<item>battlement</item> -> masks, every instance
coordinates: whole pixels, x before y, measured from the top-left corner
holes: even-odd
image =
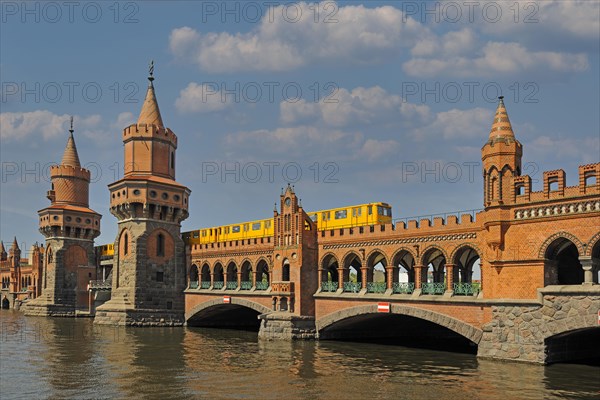
[[[70,177],[79,179],[83,179],[87,181],[90,181],[91,174],[90,171],[84,168],[76,167],[69,165],[54,165],[50,167],[50,174],[51,178],[66,177]]]
[[[151,138],[157,138],[170,141],[177,147],[177,136],[169,128],[165,128],[154,124],[133,124],[123,129],[123,141],[125,142],[134,138],[134,137]]]
[[[566,186],[566,174],[564,170],[560,169],[543,172],[543,191],[532,191],[532,180],[530,176],[526,175],[515,177],[513,181],[512,196],[516,204],[523,204],[527,203],[571,198],[576,197],[600,194],[600,163],[583,165],[579,167],[579,174],[578,185],[570,186]]]

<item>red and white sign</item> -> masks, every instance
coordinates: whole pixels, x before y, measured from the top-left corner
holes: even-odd
[[[600,309],[598,312],[598,325],[600,325]]]
[[[231,302],[231,297],[229,296],[223,296],[223,303],[228,304],[232,303]]]
[[[378,303],[377,310],[380,313],[389,313],[391,312],[391,308],[390,303],[386,302],[384,303]]]

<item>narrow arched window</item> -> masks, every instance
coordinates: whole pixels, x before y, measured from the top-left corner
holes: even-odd
[[[174,169],[175,167],[175,156],[173,150],[171,153],[170,161],[171,165],[171,169]]]
[[[164,256],[165,250],[164,248],[165,244],[164,235],[161,233],[160,232],[157,236],[157,240],[156,255],[159,256]]]
[[[123,251],[124,255],[127,255],[128,253],[128,234],[126,233],[124,234]]]

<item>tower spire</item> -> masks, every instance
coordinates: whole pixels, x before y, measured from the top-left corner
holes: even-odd
[[[499,96],[498,104],[489,137],[489,141],[494,142],[500,140],[504,140],[509,139],[515,140],[515,136],[503,101],[504,96]]]
[[[13,241],[11,249],[14,250],[20,250],[18,244],[16,236],[15,236]]]
[[[73,133],[74,132],[73,125],[73,118],[71,115],[70,122],[69,137],[67,143],[63,156],[61,163],[63,165],[68,165],[74,167],[80,168],[81,167],[76,146],[75,143]]]
[[[155,94],[153,85],[154,77],[154,63],[152,60],[149,66],[149,75],[148,77],[149,83],[146,95],[137,123],[138,125],[142,124],[149,125],[155,125],[163,127],[163,123],[159,108]]]

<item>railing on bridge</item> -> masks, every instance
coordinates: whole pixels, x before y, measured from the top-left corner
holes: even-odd
[[[273,293],[290,293],[294,292],[294,282],[290,281],[281,281],[279,282],[274,282],[271,284],[271,288]]]
[[[269,286],[269,284],[268,282],[264,282],[260,281],[262,282],[256,282],[255,287],[256,290],[267,290]]]
[[[453,283],[453,295],[461,295],[470,296],[477,295],[481,290],[481,283]]]
[[[353,293],[357,293],[361,291],[362,286],[360,282],[344,282],[343,287],[343,291],[346,292]]]
[[[385,293],[386,289],[386,283],[384,282],[368,282],[367,285],[367,293]]]
[[[192,289],[197,289],[199,285],[199,281],[190,281],[189,288]]]
[[[224,286],[224,282],[222,281],[214,281],[213,284],[213,289],[222,289]]]
[[[251,290],[252,288],[252,282],[250,281],[242,281],[240,284],[240,289],[243,290]]]
[[[425,282],[421,284],[421,288],[422,294],[439,295],[444,294],[446,290],[446,286],[444,282]]]
[[[392,288],[392,292],[396,294],[412,294],[414,291],[415,287],[415,283],[413,282],[394,282]]]
[[[210,281],[201,281],[200,284],[200,289],[209,289],[211,285]]]
[[[237,281],[232,281],[234,282],[228,281],[226,284],[226,290],[233,290],[237,289]]]
[[[336,281],[327,281],[321,283],[321,290],[324,292],[336,292],[338,288],[338,282]]]

